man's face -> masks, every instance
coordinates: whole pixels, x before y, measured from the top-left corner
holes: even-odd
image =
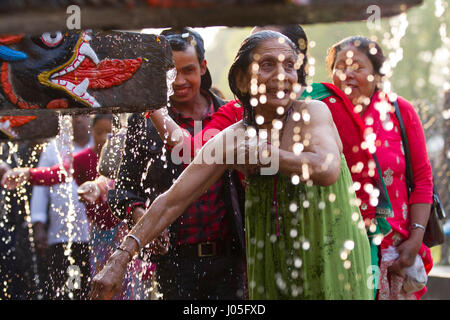
[[[192,100],[200,92],[201,77],[206,73],[206,63],[205,59],[200,65],[194,46],[188,46],[185,51],[173,51],[173,57],[177,72],[177,76],[173,85],[174,93],[170,98],[173,103],[186,103]]]
[[[108,119],[98,119],[93,127],[93,138],[95,146],[98,150],[101,150],[106,141],[107,137],[108,134],[111,133],[112,129],[112,121]]]

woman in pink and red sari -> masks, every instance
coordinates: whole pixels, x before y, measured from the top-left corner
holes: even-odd
[[[405,168],[405,155],[403,149],[399,124],[394,112],[394,108],[387,95],[379,89],[383,76],[381,69],[385,60],[382,50],[376,42],[362,37],[349,37],[332,46],[327,57],[327,66],[332,75],[334,85],[323,84],[324,88],[333,94],[324,101],[330,109],[336,126],[341,128],[340,134],[344,146],[353,150],[344,151],[353,176],[357,174],[361,175],[359,187],[357,194],[361,201],[361,212],[366,221],[371,221],[374,215],[373,204],[370,199],[371,188],[363,182],[370,174],[370,170],[367,166],[367,161],[360,161],[368,154],[376,154],[381,167],[382,177],[390,199],[394,216],[387,219],[393,231],[385,235],[380,245],[380,279],[378,299],[419,299],[426,291],[426,287],[417,286],[415,291],[405,292],[402,288],[405,277],[405,269],[414,264],[417,254],[421,258],[427,275],[433,266],[430,249],[423,244],[423,237],[429,216],[432,199],[432,174],[431,167],[427,154],[424,132],[419,117],[410,103],[402,97],[396,97],[405,127],[409,145],[411,150],[411,165],[413,173],[414,189],[408,197]],[[387,248],[394,249],[398,257],[394,259],[383,259],[383,254],[388,252]],[[348,134],[342,131],[347,121]]]

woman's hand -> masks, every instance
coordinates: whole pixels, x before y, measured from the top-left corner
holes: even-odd
[[[108,260],[106,264],[100,272],[93,278],[92,282],[91,291],[88,297],[92,300],[109,300],[121,289],[124,276],[127,269],[127,265],[129,256],[126,252],[120,250],[116,250],[113,254]]]
[[[418,253],[421,246],[421,241],[415,238],[410,236],[410,238],[401,243],[396,249],[399,255],[399,256],[389,268],[388,271],[403,277],[405,276],[405,269],[413,265],[415,261],[416,256]]]
[[[5,188],[9,190],[13,190],[19,187],[29,181],[30,174],[29,169],[30,168],[15,168],[6,172],[3,176],[1,181],[1,185],[5,187]]]
[[[84,203],[91,204],[95,203],[100,196],[101,194],[100,189],[96,182],[97,181],[87,181],[78,187],[77,191],[79,196],[80,201]]]
[[[101,195],[102,197],[106,197],[107,192],[115,187],[114,186],[114,180],[102,175],[100,175],[95,181],[100,189]]]
[[[232,167],[247,176],[258,174],[260,169],[261,165],[258,159],[257,149],[252,141],[246,136],[245,140],[238,142],[234,148],[234,162],[232,165]],[[250,159],[255,160],[250,162]]]

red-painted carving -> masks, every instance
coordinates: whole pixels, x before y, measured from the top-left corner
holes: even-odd
[[[75,85],[77,85],[87,78],[89,80],[89,84],[88,88],[95,89],[100,89],[109,88],[113,86],[119,85],[132,77],[142,63],[141,57],[136,59],[127,59],[123,60],[113,59],[114,60],[108,59],[102,60],[97,66],[89,59],[84,59],[82,63],[72,72],[53,78],[56,80],[69,82]]]
[[[17,35],[1,35],[0,38],[0,44],[4,45],[8,45],[20,42],[24,35],[25,34],[19,34]]]
[[[37,116],[4,116],[0,117],[0,122],[5,123],[3,122],[9,121],[11,127],[16,127],[21,126],[37,118],[35,117]]]
[[[21,99],[14,94],[11,84],[9,80],[9,72],[8,63],[3,61],[2,65],[0,78],[1,86],[5,94],[12,103],[22,109],[36,109],[40,107],[37,105],[31,104]]]

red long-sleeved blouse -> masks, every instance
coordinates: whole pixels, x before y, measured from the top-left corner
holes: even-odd
[[[78,186],[79,186],[85,182],[95,180],[98,176],[97,168],[98,160],[98,156],[91,148],[87,148],[73,155],[73,177]],[[86,208],[86,213],[91,222],[95,223],[99,227],[103,229],[110,229],[117,225],[121,221],[112,214],[106,201],[100,199],[90,205],[89,203],[85,204]],[[30,169],[30,176],[29,180],[32,185],[42,185],[49,186],[65,182],[67,177],[61,165],[59,164],[49,168],[40,167]],[[67,171],[68,168],[68,164],[63,164]]]

